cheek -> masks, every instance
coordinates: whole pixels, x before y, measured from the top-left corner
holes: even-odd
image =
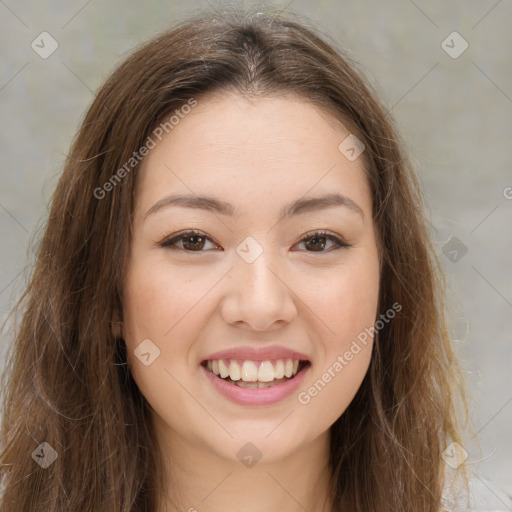
[[[128,337],[133,342],[142,337],[146,338],[152,336],[161,343],[165,343],[169,340],[176,338],[175,333],[185,325],[193,327],[189,316],[195,312],[202,298],[214,282],[214,276],[197,278],[185,271],[169,271],[169,265],[160,258],[135,258],[130,266],[125,281],[124,295],[125,341]]]
[[[123,336],[126,344],[128,364],[139,389],[154,410],[163,417],[175,410],[180,410],[183,414],[192,416],[196,411],[197,405],[193,400],[185,401],[181,383],[189,382],[194,377],[192,367],[187,364],[193,342],[199,335],[201,328],[200,316],[205,314],[206,301],[200,301],[213,283],[214,276],[201,280],[201,284],[189,276],[168,271],[168,267],[162,261],[140,258],[130,264],[125,280],[124,295],[124,319]]]
[[[379,282],[378,272],[371,268],[364,267],[348,272],[339,282],[333,295],[332,317],[333,329],[336,333],[336,347],[341,350],[351,340],[355,338],[368,327],[373,326],[376,319],[378,302]]]
[[[321,352],[317,354],[319,362],[301,388],[297,397],[298,401],[312,417],[322,418],[323,425],[327,428],[344,412],[352,400],[366,375],[372,354],[374,326],[377,314],[379,287],[379,267],[376,253],[367,258],[354,258],[352,262],[333,274],[331,279],[325,281],[311,300],[318,315],[329,329],[321,329],[325,334],[316,345]]]
[[[297,397],[298,407],[310,418],[316,418],[318,423],[314,428],[318,430],[325,431],[343,414],[354,398],[367,372],[371,357],[371,341],[365,345],[361,343],[352,345],[348,350],[333,354],[322,368],[318,368],[299,391]]]
[[[202,314],[206,301],[200,301],[212,285],[211,281],[215,276],[200,280],[194,279],[190,276],[169,271],[162,262],[141,259],[133,261],[126,276],[124,292],[124,319],[123,334],[133,375],[141,384],[151,368],[150,377],[154,380],[157,368],[170,368],[176,377],[185,375],[188,365],[184,364],[188,360],[192,342],[199,334],[201,322],[192,320]],[[150,340],[150,342],[145,341],[153,360],[153,351],[157,356],[151,366],[144,366],[134,353],[144,340]],[[166,387],[173,380],[161,375],[166,382]]]
[[[310,295],[310,306],[328,328],[320,331],[325,334],[323,346],[326,356],[332,358],[334,354],[347,350],[351,343],[361,333],[365,333],[376,321],[380,280],[378,258],[376,254],[369,252],[366,258],[356,254],[343,265],[318,280],[314,295]]]

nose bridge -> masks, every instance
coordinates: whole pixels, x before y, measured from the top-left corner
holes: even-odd
[[[244,288],[250,295],[271,294],[265,298],[268,300],[277,294],[280,295],[280,290],[282,283],[276,276],[277,271],[281,266],[277,255],[267,246],[265,247],[253,237],[248,237],[241,243],[240,243],[236,250],[238,256],[235,267],[240,276]]]
[[[236,249],[233,273],[233,286],[231,293],[230,307],[225,310],[226,319],[231,322],[240,321],[249,324],[256,329],[265,329],[274,323],[280,321],[290,322],[296,313],[292,293],[285,283],[283,272],[284,266],[276,253],[251,237],[247,237]]]

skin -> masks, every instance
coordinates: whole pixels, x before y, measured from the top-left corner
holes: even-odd
[[[205,512],[331,510],[327,499],[329,440],[329,428],[351,402],[369,367],[372,339],[307,405],[298,402],[297,393],[308,389],[346,352],[358,335],[376,322],[379,285],[379,257],[372,217],[371,197],[360,157],[351,163],[337,148],[350,131],[333,118],[301,98],[287,94],[249,99],[227,92],[203,98],[145,158],[138,176],[132,241],[124,286],[124,318],[122,332],[128,351],[128,363],[138,386],[152,408],[155,433],[167,463],[167,488],[161,492],[158,512],[184,510]],[[242,346],[258,347],[276,344],[307,354],[312,364],[299,390],[274,406],[243,406],[232,403],[218,393],[204,375],[199,362],[216,351]],[[169,194],[204,194],[231,203],[240,215],[232,217],[182,206],[167,206],[144,217],[154,204]],[[281,219],[278,213],[284,205],[303,197],[314,197],[337,191],[357,203],[363,214],[342,205]],[[196,247],[187,239],[176,242],[175,250],[157,245],[174,234],[187,229],[197,229],[212,238],[199,249],[186,251],[183,247]],[[328,230],[352,246],[339,248],[326,238],[324,252],[316,251],[310,240],[300,241],[315,230]],[[236,247],[250,235],[263,247],[263,253],[250,264],[237,254]],[[133,353],[144,339],[149,339],[160,349],[160,355],[146,367]],[[238,452],[248,441],[254,444],[263,456],[253,467],[247,467],[237,459]]]

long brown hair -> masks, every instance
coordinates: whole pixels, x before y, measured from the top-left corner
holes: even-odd
[[[149,406],[129,373],[123,340],[114,334],[113,322],[122,320],[123,275],[129,246],[138,160],[132,160],[160,123],[192,100],[199,101],[213,91],[230,90],[253,96],[282,92],[296,93],[341,120],[366,146],[362,156],[373,197],[373,214],[382,254],[379,315],[397,302],[403,309],[378,332],[369,370],[356,396],[331,429],[332,498],[334,510],[439,512],[443,482],[442,452],[449,440],[459,441],[455,402],[459,371],[450,344],[444,317],[443,282],[426,228],[420,189],[389,116],[353,63],[315,29],[290,14],[241,12],[237,9],[225,9],[193,17],[140,47],[117,69],[98,92],[75,139],[52,200],[51,209],[29,285],[16,306],[20,317],[3,376],[3,411],[0,453],[1,511],[154,512],[163,469],[150,422]],[[52,453],[50,446],[58,456],[46,469],[35,461]]]

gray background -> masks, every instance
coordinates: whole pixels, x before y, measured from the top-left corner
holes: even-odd
[[[275,3],[304,14],[320,24],[357,61],[395,117],[422,182],[431,218],[434,239],[448,278],[452,334],[466,370],[473,397],[471,407],[475,430],[479,432],[481,452],[469,437],[465,443],[473,471],[512,493],[512,445],[509,434],[512,421],[512,388],[510,384],[512,296],[511,276],[512,228],[512,180],[510,152],[512,129],[511,0],[479,0],[451,2],[398,0],[372,1],[288,1]],[[2,239],[0,254],[0,316],[4,320],[24,284],[37,240],[37,228],[41,226],[72,137],[96,90],[131,49],[195,8],[208,5],[204,2],[154,0],[147,3],[115,0],[29,1],[0,0],[0,38],[2,53],[0,72],[1,150],[0,224]],[[48,31],[60,46],[52,55],[43,60],[30,45],[42,31]],[[458,58],[452,58],[443,48],[453,45],[452,52],[463,48],[456,39],[446,37],[456,30],[470,45]],[[468,250],[461,258],[460,247],[444,244],[456,236]],[[0,361],[9,340],[3,336],[0,347]]]

